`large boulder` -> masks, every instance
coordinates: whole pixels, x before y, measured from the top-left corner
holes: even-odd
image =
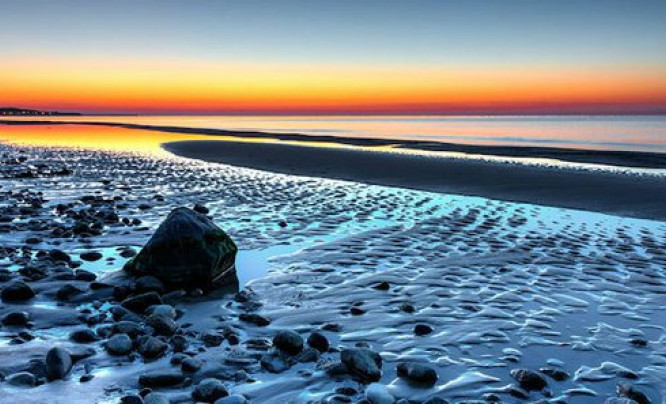
[[[236,245],[226,233],[205,216],[182,206],[172,211],[140,252],[125,265],[125,269],[135,275],[149,275],[154,276],[170,288],[206,288],[238,284],[235,268]]]

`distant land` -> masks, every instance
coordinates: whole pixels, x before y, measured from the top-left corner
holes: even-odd
[[[15,116],[13,115],[44,116],[81,116],[81,113],[69,112],[47,111],[33,110],[29,109],[25,109],[10,107],[2,107],[0,110],[0,115],[8,115]]]

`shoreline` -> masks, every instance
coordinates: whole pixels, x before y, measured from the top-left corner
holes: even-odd
[[[352,138],[340,136],[322,135],[308,135],[297,133],[277,133],[258,131],[237,131],[216,129],[106,122],[87,121],[83,120],[78,121],[36,120],[27,121],[6,119],[0,119],[0,125],[82,125],[116,127],[120,128],[157,131],[161,132],[245,138],[324,143],[336,143],[344,145],[372,147],[385,146],[392,146],[398,149],[411,149],[423,151],[442,152],[452,152],[514,158],[542,158],[559,160],[565,162],[607,165],[621,167],[644,168],[666,168],[666,154],[649,152],[582,149],[550,147],[546,147],[486,145],[472,145],[441,142],[428,142],[413,140],[399,140],[372,138]]]
[[[650,177],[620,173],[605,172],[491,162],[487,161],[428,157],[416,155],[269,143],[261,143],[196,140],[165,143],[161,146],[169,152],[182,157],[292,175],[319,177],[450,194],[481,197],[506,201],[598,212],[635,218],[666,221],[666,213],[661,203],[666,197],[666,177]]]

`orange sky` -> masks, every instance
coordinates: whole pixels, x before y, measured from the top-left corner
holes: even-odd
[[[584,66],[573,68],[539,65],[521,67],[435,66],[386,65],[378,67],[348,64],[307,65],[302,63],[279,64],[133,60],[129,62],[113,60],[45,60],[24,58],[1,63],[0,68],[1,101],[4,105],[28,108],[85,111],[164,113],[356,113],[457,113],[495,111],[499,113],[590,110],[603,109],[643,110],[647,107],[666,110],[666,76],[660,66]]]

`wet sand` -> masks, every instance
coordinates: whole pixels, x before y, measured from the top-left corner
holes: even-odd
[[[666,220],[666,212],[663,208],[663,201],[666,197],[666,176],[640,175],[631,173],[492,162],[480,160],[434,157],[360,150],[302,146],[275,143],[225,142],[212,140],[171,142],[163,145],[165,149],[179,156],[249,168],[288,174],[328,178],[452,194],[478,196],[494,199],[607,213],[615,215],[647,219]]]

